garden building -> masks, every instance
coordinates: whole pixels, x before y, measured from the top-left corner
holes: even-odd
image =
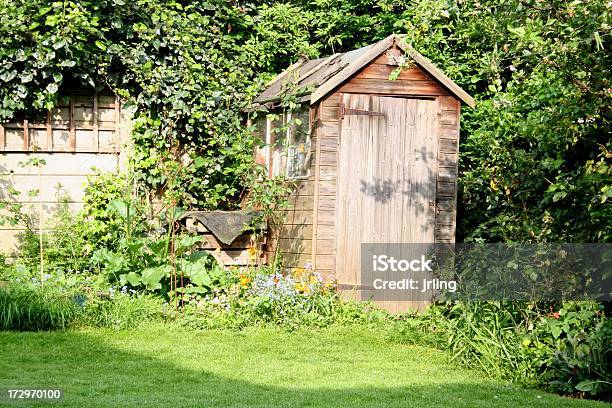
[[[267,165],[270,176],[283,175],[295,185],[285,223],[277,233],[274,240],[288,267],[300,267],[310,260],[317,271],[336,277],[340,289],[359,293],[360,247],[362,243],[453,243],[455,237],[460,108],[462,103],[474,107],[474,100],[427,59],[412,48],[401,35],[391,35],[377,43],[355,50],[318,59],[298,62],[276,77],[255,100],[252,110],[268,113],[254,115],[257,135],[266,143],[255,151],[256,161]],[[396,302],[384,306],[396,311],[406,307]],[[298,109],[286,110],[290,98]]]

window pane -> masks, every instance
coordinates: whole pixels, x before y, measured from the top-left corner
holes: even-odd
[[[309,175],[309,171],[311,156],[310,127],[309,118],[309,106],[303,106],[300,110],[293,112],[291,117],[290,140],[288,148],[287,177],[304,177]]]
[[[282,113],[268,116],[271,120],[270,129],[271,143],[271,176],[274,177],[285,173],[287,158],[286,152],[287,132],[286,117]]]
[[[256,163],[264,166],[268,166],[267,157],[266,134],[267,121],[265,114],[259,113],[254,123],[254,135],[255,139],[254,156]]]

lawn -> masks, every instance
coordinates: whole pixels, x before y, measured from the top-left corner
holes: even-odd
[[[400,345],[389,341],[380,331],[362,328],[343,328],[290,332],[273,329],[250,329],[242,332],[220,331],[195,332],[166,325],[158,325],[136,330],[87,329],[63,332],[0,333],[0,389],[58,387],[65,391],[62,402],[31,404],[27,406],[107,407],[146,406],[181,407],[344,407],[408,407],[443,406],[454,407],[579,406],[604,407],[603,403],[568,399],[535,390],[529,390],[487,379],[479,373],[449,365],[444,352],[417,346]],[[8,401],[3,395],[0,406],[26,406]]]

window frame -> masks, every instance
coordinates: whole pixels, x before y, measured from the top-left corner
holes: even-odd
[[[120,152],[121,111],[119,98],[111,92],[99,93],[97,89],[90,90],[83,88],[69,89],[59,94],[58,101],[69,99],[68,103],[59,103],[51,110],[46,112],[46,120],[30,121],[27,115],[22,119],[0,123],[0,152],[9,153],[37,152],[48,153],[58,152],[81,153],[116,153]],[[91,109],[92,114],[91,124],[77,124],[78,120],[75,115],[75,110],[80,108]],[[78,131],[92,132],[93,145],[84,147],[77,144]],[[8,145],[7,131],[23,132],[23,143],[19,146],[15,144]],[[62,123],[57,123],[52,114],[59,109],[68,109],[68,119]],[[54,144],[54,131],[68,132],[68,138],[65,144]],[[42,140],[46,142],[44,147],[33,144],[31,136],[31,132],[43,132]],[[112,121],[99,121],[99,109],[112,110]],[[112,142],[107,145],[100,143],[100,132],[113,132]],[[76,99],[83,96],[92,98],[92,105],[77,103]],[[113,97],[112,102],[100,102],[100,97]]]
[[[292,144],[293,137],[292,130],[292,126],[288,125],[292,119],[293,113],[301,108],[308,111],[307,137],[306,141],[312,143],[312,131],[313,127],[312,110],[308,105],[300,105],[297,110],[269,111],[268,112],[260,111],[261,114],[265,114],[265,130],[263,133],[264,145],[261,149],[260,153],[264,158],[268,178],[273,178],[281,175],[287,180],[301,180],[309,178],[311,174],[310,164],[307,168],[307,174],[301,175],[288,175],[290,162],[289,149]],[[273,132],[273,120],[269,117],[272,115],[277,115],[280,121],[288,128],[284,131],[285,141],[283,151],[286,159],[284,167],[278,174],[274,175],[273,160],[273,147],[276,142],[276,138]],[[310,146],[306,154],[309,156],[312,154],[312,147]]]

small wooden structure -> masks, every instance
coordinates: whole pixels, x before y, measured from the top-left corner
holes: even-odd
[[[255,120],[256,130],[267,146],[255,152],[257,161],[268,166],[271,176],[283,174],[297,185],[290,199],[293,206],[287,213],[286,221],[274,240],[288,267],[300,267],[310,260],[317,271],[336,277],[340,289],[359,292],[360,282],[360,243],[453,243],[455,234],[457,170],[460,108],[462,102],[473,107],[474,100],[427,59],[412,48],[401,35],[391,35],[377,43],[355,50],[315,60],[298,62],[279,75],[255,101],[253,109],[266,111],[277,115],[259,115]],[[281,100],[286,93],[292,93],[302,105],[291,113],[283,112]],[[415,305],[404,302],[386,302],[385,307],[393,311],[399,311]],[[296,116],[301,120],[290,124]],[[285,130],[282,123],[290,123]]]
[[[267,260],[265,248],[267,239],[265,223],[257,221],[258,213],[243,211],[188,211],[181,218],[181,222],[188,232],[200,235],[203,239],[198,249],[209,252],[221,266],[253,266],[265,264]]]

